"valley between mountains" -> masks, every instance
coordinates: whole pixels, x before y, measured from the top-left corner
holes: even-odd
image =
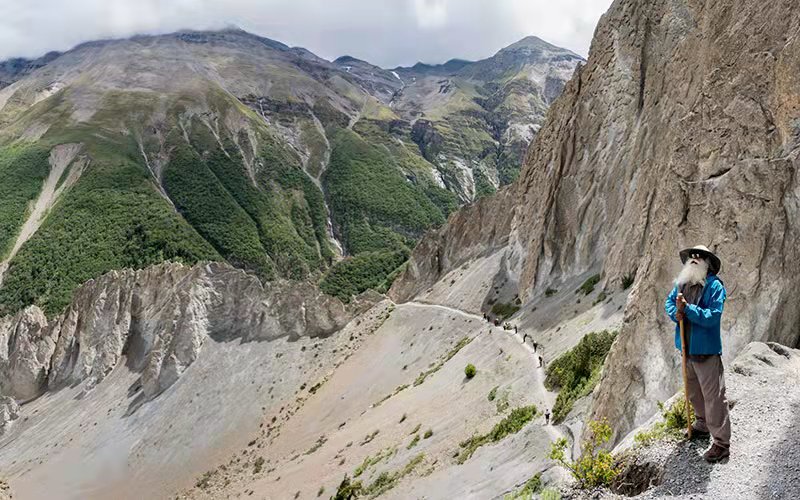
[[[384,69],[347,55],[329,62],[306,50],[234,29],[90,41],[66,52],[0,63],[0,477],[0,498],[348,498],[465,498],[525,498],[543,493],[569,498],[643,495],[647,498],[795,498],[798,402],[791,389],[798,379],[800,167],[800,10],[792,1],[615,0],[596,28],[588,59],[530,36],[484,60]],[[661,418],[660,404],[679,393],[681,360],[662,304],[680,264],[677,252],[701,242],[721,256],[728,297],[722,322],[723,358],[730,371],[734,440],[730,462],[709,467],[699,461],[699,445],[667,440],[640,445]],[[610,423],[610,448],[628,459],[622,485],[586,492],[549,457],[551,442],[565,437],[567,458],[579,457],[591,420]]]

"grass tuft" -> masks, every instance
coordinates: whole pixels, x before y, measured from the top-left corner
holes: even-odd
[[[461,450],[457,456],[457,463],[462,464],[471,457],[478,448],[484,445],[497,442],[509,435],[517,432],[521,429],[536,416],[538,411],[535,405],[531,405],[513,409],[510,414],[493,427],[489,433],[482,435],[476,435],[460,443]]]

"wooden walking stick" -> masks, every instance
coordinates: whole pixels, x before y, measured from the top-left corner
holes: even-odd
[[[681,318],[679,324],[681,340],[682,358],[682,368],[684,387],[685,402],[686,406],[687,430],[688,437],[691,441],[692,433],[692,424],[690,414],[690,403],[688,395],[688,380],[687,357],[687,346],[683,318]]]

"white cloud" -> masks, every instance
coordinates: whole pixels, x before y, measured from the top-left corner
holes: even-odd
[[[387,68],[419,62],[441,62],[454,57],[473,59],[488,57],[501,48],[529,35],[535,35],[586,56],[596,22],[610,4],[608,0],[374,0],[0,0],[0,60],[15,56],[36,57],[50,50],[66,50],[83,41],[103,38],[128,36],[139,33],[163,33],[184,29],[211,29],[237,25],[246,30],[293,45],[305,47],[321,56],[331,59],[347,53]]]
[[[445,0],[413,0],[413,6],[418,26],[423,29],[438,28],[447,24],[447,18],[448,2]]]

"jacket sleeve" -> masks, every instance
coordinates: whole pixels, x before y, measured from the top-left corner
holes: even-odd
[[[678,323],[676,316],[677,309],[676,304],[677,291],[677,287],[673,287],[672,291],[668,296],[665,302],[665,310],[667,314],[673,322]]]
[[[726,298],[726,291],[724,285],[719,281],[715,281],[712,287],[711,297],[707,308],[701,308],[694,304],[687,304],[685,308],[686,318],[692,323],[704,326],[713,326],[719,324],[723,310],[723,305]]]

